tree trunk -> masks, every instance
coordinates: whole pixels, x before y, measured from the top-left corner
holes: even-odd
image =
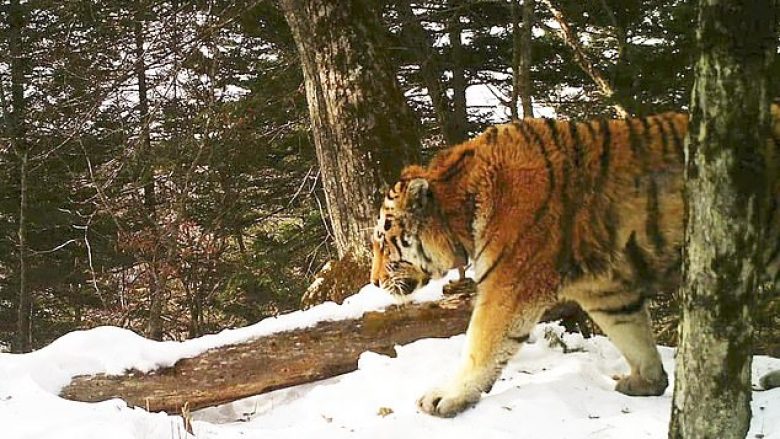
[[[140,135],[139,144],[141,158],[151,157],[151,147],[149,109],[147,91],[144,40],[144,27],[143,8],[139,6],[136,16],[134,33],[136,62],[135,68],[136,78],[138,82]],[[164,285],[160,278],[156,254],[157,247],[147,259],[147,265],[150,273],[149,280],[149,301],[150,305],[146,333],[147,337],[156,340],[162,340],[163,334],[163,324],[162,315],[164,295],[162,290]],[[144,203],[150,222],[149,226],[152,230],[156,230],[156,198],[154,178],[154,168],[150,159],[146,161],[141,176],[141,182],[143,190]]]
[[[397,179],[402,167],[417,160],[420,147],[417,121],[408,106],[398,84],[388,57],[384,56],[381,38],[385,31],[380,24],[378,6],[375,2],[352,0],[337,2],[321,0],[282,0],[280,4],[294,37],[301,61],[313,134],[336,245],[340,258],[350,253],[365,261],[369,258],[368,239],[375,222],[383,187]]]
[[[453,132],[462,140],[468,139],[469,135],[466,95],[467,84],[463,59],[463,50],[461,38],[462,30],[462,25],[460,21],[461,16],[459,12],[461,5],[460,0],[453,0],[450,7],[454,10],[448,22],[448,33],[451,47],[452,79],[451,83],[453,92],[453,96],[452,101],[453,105],[452,128]]]
[[[683,264],[682,313],[670,434],[670,438],[744,438],[750,422],[752,321],[758,270],[763,266],[761,253],[762,217],[768,213],[770,175],[764,157],[770,157],[766,140],[769,130],[768,68],[775,50],[775,3],[770,0],[742,2],[718,0],[700,0],[697,37],[699,51],[691,102],[691,123],[686,146],[685,187],[687,199],[686,247]]]
[[[8,38],[9,53],[11,61],[11,102],[14,110],[9,116],[10,133],[16,155],[19,160],[19,191],[20,196],[18,226],[19,287],[17,317],[17,337],[15,349],[18,352],[29,352],[32,348],[32,312],[33,302],[27,279],[28,271],[27,219],[28,201],[28,175],[29,171],[28,162],[29,156],[25,125],[26,109],[24,94],[25,82],[25,62],[22,52],[22,32],[25,26],[25,18],[19,0],[13,0],[10,4],[8,16],[9,23]]]
[[[532,93],[532,85],[530,76],[532,31],[533,24],[534,0],[523,0],[521,13],[520,0],[513,0],[511,5],[513,29],[513,87],[510,102],[512,119],[519,119],[518,108],[518,99],[521,103],[524,117],[534,117],[531,97]]]

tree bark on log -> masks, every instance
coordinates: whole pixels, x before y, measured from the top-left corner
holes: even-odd
[[[471,311],[471,294],[455,294],[439,301],[391,307],[383,311],[366,312],[361,318],[338,321],[322,322],[313,327],[272,334],[239,344],[215,348],[195,357],[180,360],[175,365],[148,373],[131,372],[118,376],[100,375],[75,377],[61,392],[62,397],[76,401],[95,402],[119,397],[131,405],[145,408],[149,410],[176,413],[187,403],[190,410],[213,406],[278,389],[315,381],[356,370],[359,357],[365,350],[394,355],[394,347],[423,338],[453,336],[465,331]]]

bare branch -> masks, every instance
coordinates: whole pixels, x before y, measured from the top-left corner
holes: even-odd
[[[603,74],[598,70],[584,51],[574,30],[572,29],[560,10],[554,6],[550,0],[539,0],[546,5],[561,28],[559,34],[566,44],[572,49],[575,60],[580,67],[594,82],[604,97],[611,100],[614,96],[615,92],[611,84],[605,79]],[[629,113],[620,103],[612,102],[611,105],[615,110],[620,118],[625,118],[629,116]]]

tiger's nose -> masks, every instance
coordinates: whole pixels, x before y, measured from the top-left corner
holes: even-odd
[[[378,279],[373,279],[372,282],[373,285],[377,287],[381,286],[380,285],[380,283]]]

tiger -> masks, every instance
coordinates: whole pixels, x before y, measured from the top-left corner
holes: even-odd
[[[489,392],[505,366],[526,340],[545,310],[564,300],[578,303],[623,355],[631,371],[617,380],[615,390],[630,396],[658,396],[664,393],[669,383],[651,329],[646,303],[655,291],[675,291],[681,280],[684,204],[683,198],[684,138],[688,129],[688,114],[669,112],[643,117],[581,121],[528,118],[494,126],[474,138],[435,154],[427,167],[412,165],[404,168],[398,181],[387,190],[372,237],[371,282],[397,296],[406,296],[454,268],[472,264],[477,291],[460,364],[452,378],[424,394],[417,402],[419,409],[434,416],[451,417],[477,403],[483,392]],[[778,196],[772,206],[772,231],[765,241],[774,244],[769,283],[778,288]],[[772,104],[772,139],[775,149],[780,138],[780,106]]]

